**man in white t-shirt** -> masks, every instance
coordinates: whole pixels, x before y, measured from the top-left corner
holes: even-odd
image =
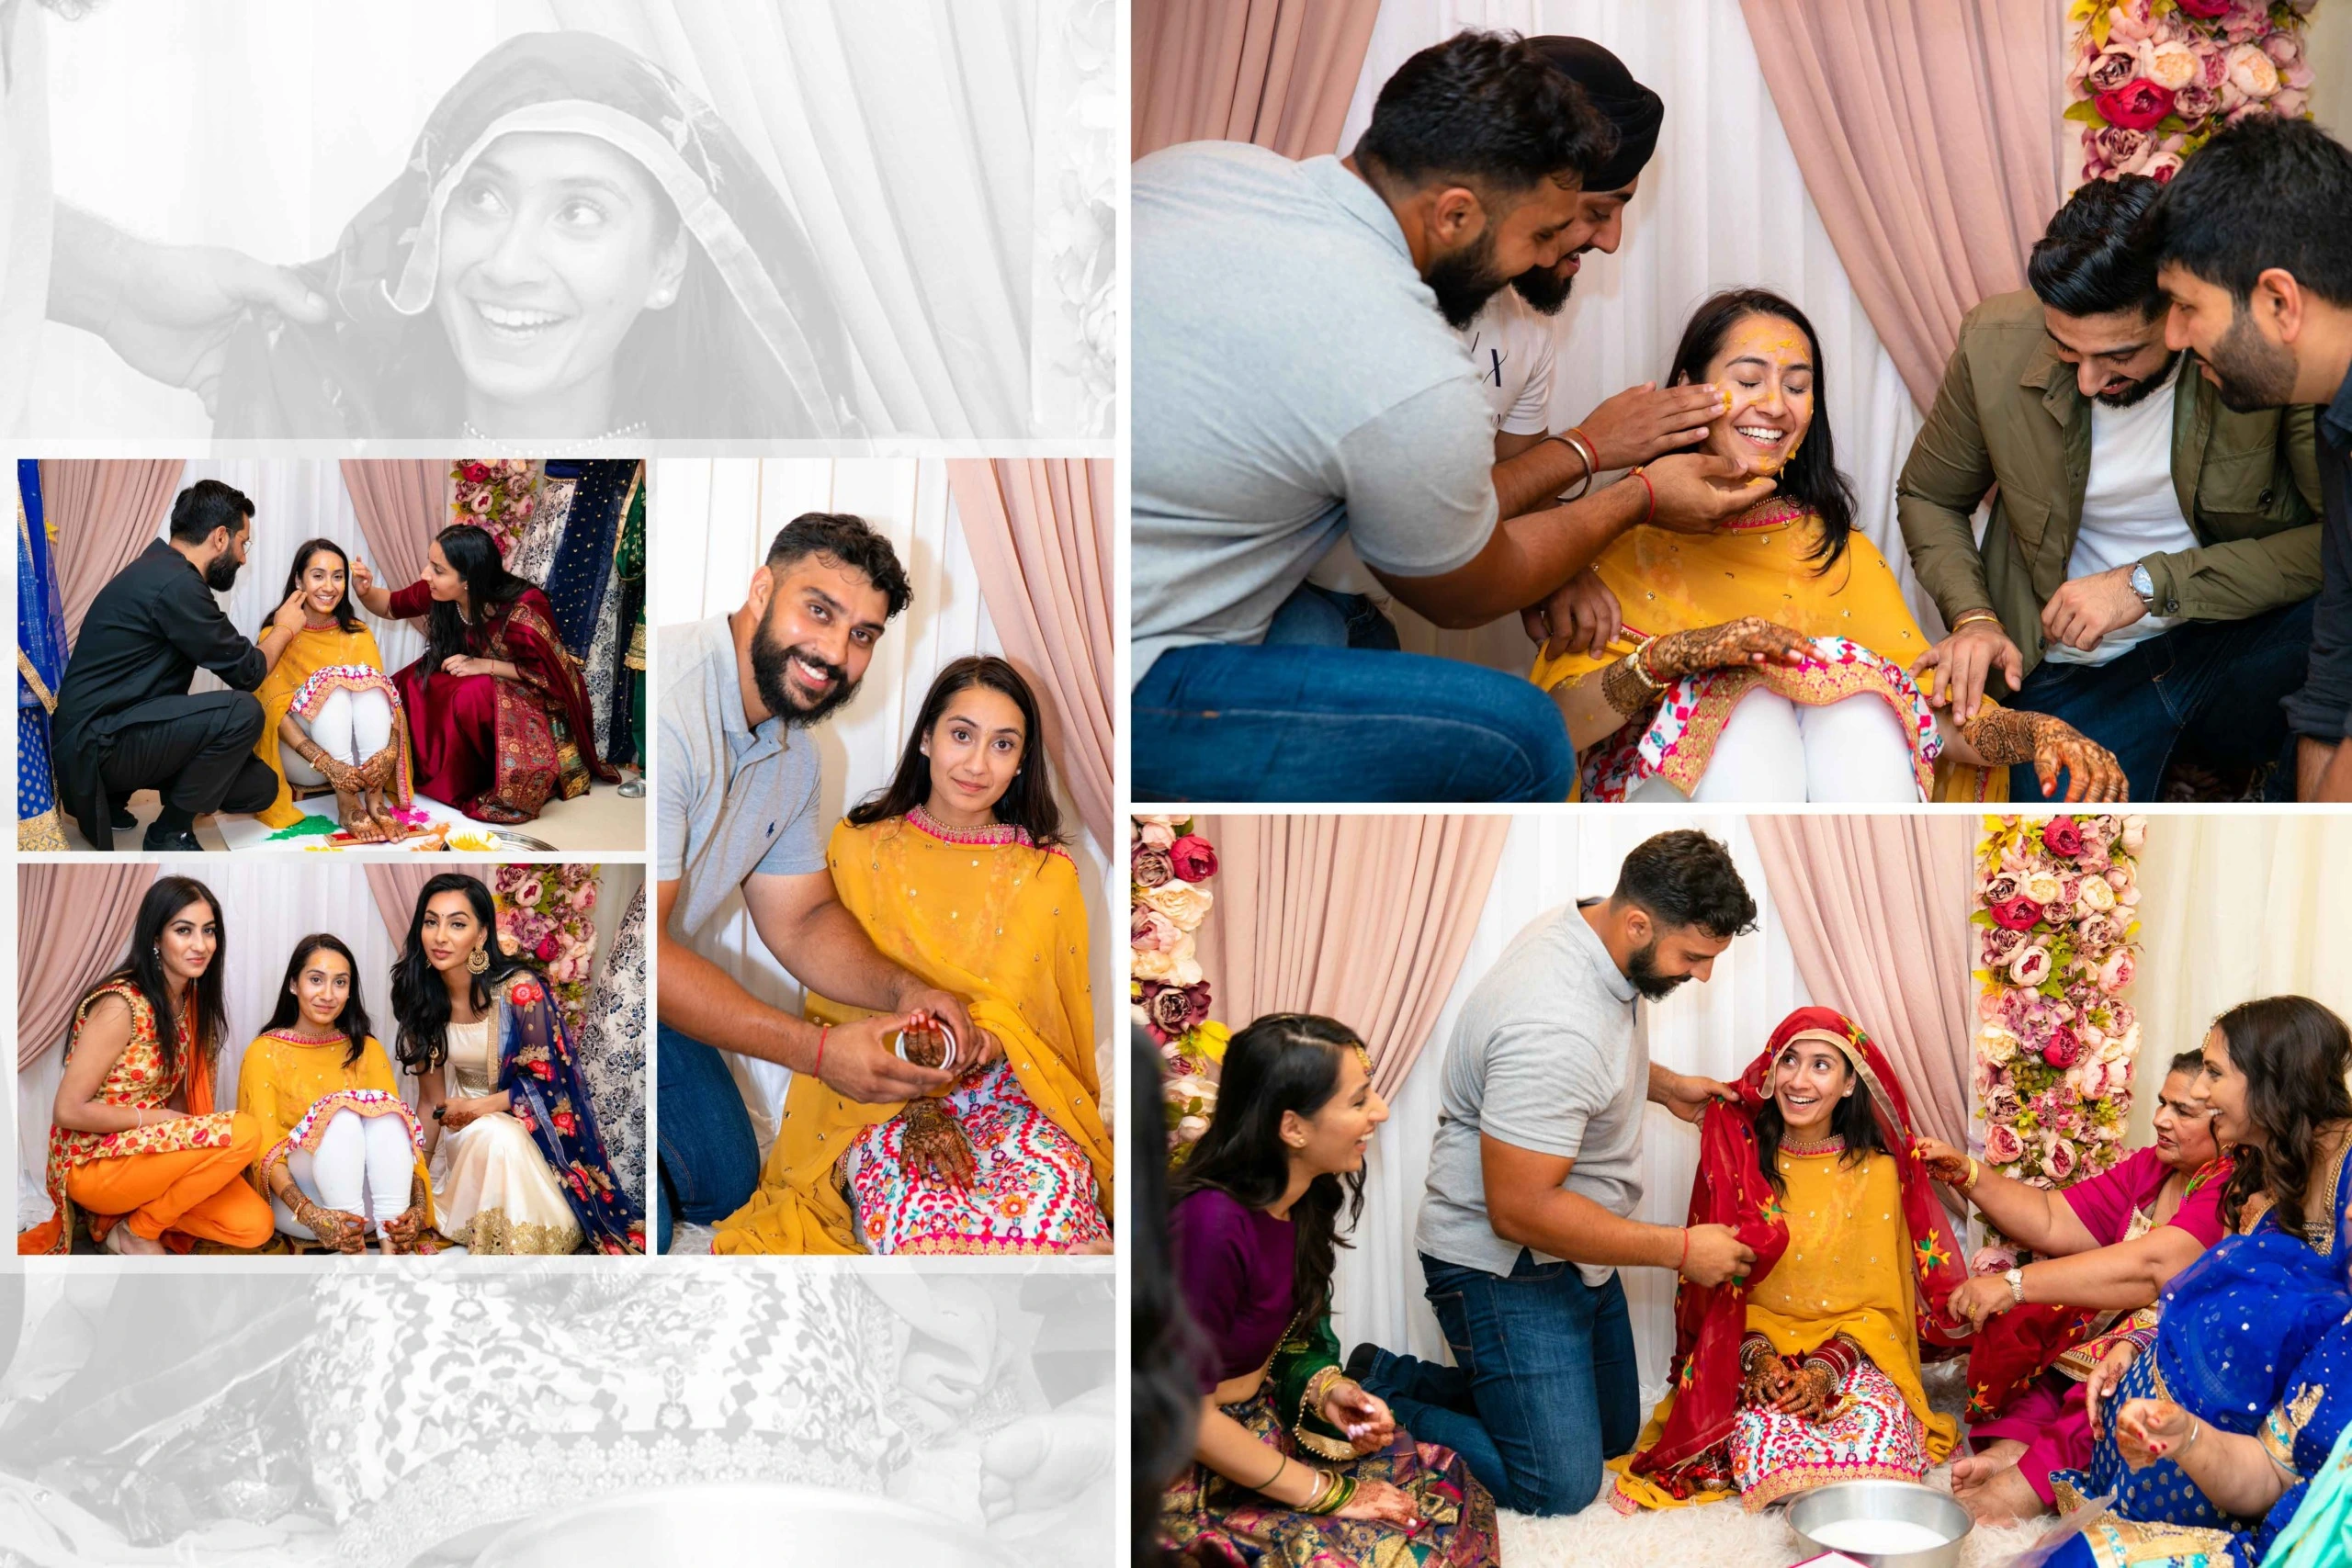
[[[2262,770],[2273,798],[2292,798],[2283,700],[2304,678],[2319,578],[2319,485],[2310,408],[2233,412],[2165,342],[2165,307],[2152,254],[2135,231],[2161,187],[2142,175],[2088,183],[2057,214],[2030,258],[2031,291],[1992,297],[1968,314],[1942,386],[1898,482],[1898,512],[1917,576],[1952,630],[1914,667],[1936,672],[1934,701],[1966,721],[1987,694],[2012,707],[2061,716],[2119,757],[2134,800],[2151,799],[2181,745],[2213,766]],[[2041,798],[2030,767],[2012,774],[2011,798]],[[1971,514],[1996,490],[1990,523],[1979,545]]]
[[[1720,397],[1713,387],[1635,387],[1605,400],[1575,426],[1555,426],[1550,415],[1563,310],[1586,252],[1615,254],[1623,235],[1623,215],[1655,150],[1663,116],[1662,99],[1633,77],[1614,53],[1589,40],[1562,35],[1529,39],[1529,48],[1574,81],[1617,134],[1616,151],[1587,177],[1560,261],[1523,272],[1488,299],[1469,325],[1458,331],[1494,419],[1494,481],[1500,516],[1508,518],[1545,506],[1584,480],[1587,455],[1563,437],[1570,428],[1589,443],[1602,472],[1633,467],[1702,440]],[[1343,535],[1279,612],[1265,641],[1396,649],[1398,635],[1381,609],[1387,597]],[[1617,605],[1598,577],[1581,572],[1548,602],[1563,633],[1606,625],[1600,642],[1615,632]],[[1528,631],[1539,642],[1550,635],[1544,605],[1529,610]]]

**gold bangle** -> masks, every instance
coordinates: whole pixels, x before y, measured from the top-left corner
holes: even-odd
[[[1969,625],[1981,621],[1988,621],[1997,626],[2001,624],[2000,616],[1995,612],[1988,609],[1981,609],[1965,613],[1953,623],[1949,630],[1955,634]]]
[[[1981,1179],[1982,1168],[1977,1157],[1972,1155],[1969,1158],[1969,1173],[1968,1179],[1963,1190],[1972,1192]]]

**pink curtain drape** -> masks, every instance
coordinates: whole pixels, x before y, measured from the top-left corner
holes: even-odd
[[[1113,716],[1115,711],[1112,585],[1114,514],[1113,469],[1107,459],[950,460],[949,481],[983,594],[1006,657],[1033,683],[1043,705],[1044,740],[1087,829],[1107,852],[1115,844]]]
[[[56,542],[54,556],[69,647],[98,592],[153,541],[168,514],[185,468],[183,459],[42,460],[40,464],[45,517]]]
[[[1865,310],[1918,407],[1930,408],[1965,311],[1988,296],[2025,287],[2024,260],[2060,201],[2061,170],[2054,127],[2062,111],[2064,10],[2054,0],[1742,0],[1742,9],[1765,78],[1811,197]]]
[[[447,463],[435,460],[343,459],[340,466],[379,583],[390,591],[407,587],[424,576],[429,544],[446,521]]]
[[[415,902],[425,883],[435,875],[450,872],[470,874],[489,884],[496,866],[486,863],[453,863],[410,856],[386,862],[368,861],[364,866],[369,889],[388,931],[396,945],[405,941]]]
[[[133,931],[138,907],[157,873],[156,862],[95,864],[28,863],[19,868],[17,921],[18,970],[18,1062],[20,1072],[64,1043],[74,1009],[86,990],[122,962]]]
[[[1306,1010],[1335,1018],[1357,1031],[1370,1048],[1375,1089],[1389,1096],[1405,1081],[1452,989],[1489,892],[1510,822],[1506,816],[1204,816],[1196,829],[1219,852],[1214,913],[1203,929],[1199,952],[1221,1020],[1237,1029],[1267,1011]]]
[[[1295,159],[1333,152],[1364,60],[1379,7],[1374,0],[1136,0],[1132,15],[1132,156],[1138,157],[1180,141],[1217,139],[1252,141]]]
[[[1974,986],[1971,953],[1972,816],[1752,816],[1748,820],[1800,976],[1815,1004],[1834,1008],[1858,1022],[1884,1051],[1900,1076],[1922,1132],[1965,1149],[1970,1128]]]

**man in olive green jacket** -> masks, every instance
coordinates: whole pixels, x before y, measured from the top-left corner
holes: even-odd
[[[2029,265],[2032,290],[1989,298],[1967,315],[1936,402],[1898,479],[1898,514],[1917,575],[1952,632],[1914,667],[1935,673],[1934,701],[1965,722],[1984,694],[2064,718],[2119,756],[2134,800],[2151,799],[2182,738],[2216,763],[2275,763],[2289,744],[2281,700],[2302,682],[2320,571],[2319,483],[2310,409],[2233,413],[2165,341],[2165,310],[2152,255],[2132,244],[2132,227],[2161,188],[2141,177],[2086,185],[2055,217]],[[2012,777],[2011,798],[2040,798],[2030,768]],[[2276,798],[2291,798],[2292,769],[2274,768],[2268,783]],[[1978,544],[1971,515],[1992,492],[1990,525]]]

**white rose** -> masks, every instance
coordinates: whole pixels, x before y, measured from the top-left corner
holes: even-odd
[[[2136,852],[2144,845],[2147,818],[2140,814],[2124,817],[2123,829],[2120,841],[2127,851]]]
[[[2087,913],[2103,913],[2113,908],[2117,902],[2115,890],[2104,878],[2091,877],[2083,881],[2078,891],[2078,903]]]
[[[2026,875],[2023,885],[2024,895],[2036,903],[2047,906],[2059,900],[2064,891],[2063,880],[2055,874],[2051,872],[2035,872]]]
[[[1176,966],[1172,952],[1164,950],[1151,950],[1134,953],[1131,973],[1135,980],[1171,982]]]
[[[2201,66],[2197,55],[2185,42],[2166,41],[2154,44],[2145,53],[2143,71],[2148,79],[2165,90],[2177,91],[2201,76]]]
[[[1138,840],[1145,845],[1158,849],[1166,850],[1174,840],[1175,835],[1170,826],[1165,822],[1146,819],[1138,830]]]
[[[2007,1066],[2015,1059],[2022,1043],[2015,1035],[1998,1024],[1987,1024],[1980,1034],[1980,1058],[1996,1066]]]
[[[2268,99],[2279,90],[2280,82],[2277,64],[2264,50],[2251,42],[2231,48],[2227,56],[2227,81],[2251,99]]]
[[[1198,929],[1209,913],[1214,900],[1214,892],[1201,886],[1171,880],[1159,887],[1144,891],[1140,896],[1141,901],[1165,917],[1182,931],[1192,931]]]
[[[1190,932],[1185,932],[1165,952],[1170,963],[1171,983],[1181,987],[1188,987],[1204,979],[1204,971],[1196,957],[1195,940]]]

